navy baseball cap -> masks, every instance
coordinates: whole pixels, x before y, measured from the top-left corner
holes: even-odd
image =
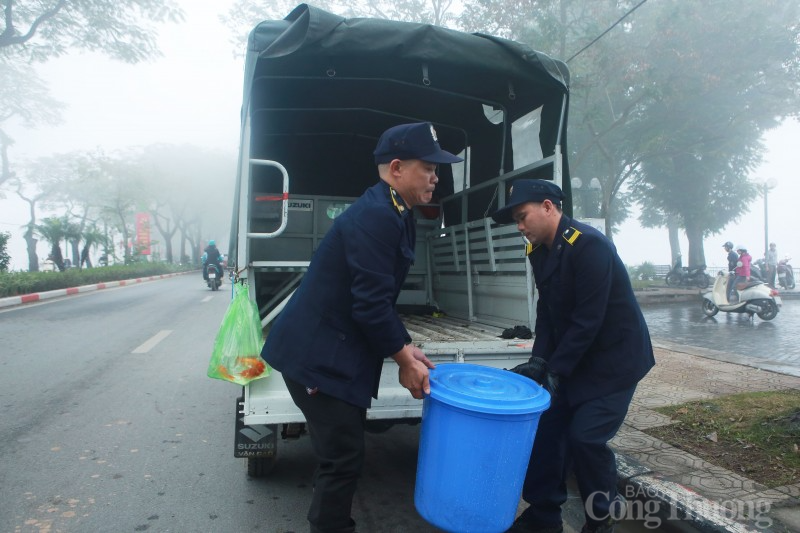
[[[395,159],[403,160],[416,159],[432,163],[456,163],[464,160],[440,148],[433,124],[427,122],[398,125],[388,129],[381,136],[374,151],[375,161],[377,165],[388,163]]]
[[[539,179],[521,179],[515,181],[510,189],[510,196],[507,205],[491,215],[494,221],[500,224],[508,224],[514,222],[512,212],[514,207],[530,202],[542,202],[546,199],[550,200],[559,207],[565,196],[561,189],[551,181]]]

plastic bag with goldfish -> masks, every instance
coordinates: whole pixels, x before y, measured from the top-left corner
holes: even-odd
[[[255,303],[249,299],[247,286],[237,282],[234,286],[234,296],[224,316],[215,340],[213,351],[207,373],[208,377],[229,381],[243,386],[252,381],[269,376],[272,371],[260,355],[264,342],[259,314]]]

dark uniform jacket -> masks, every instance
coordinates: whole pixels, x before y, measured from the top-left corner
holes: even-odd
[[[617,254],[613,243],[597,230],[563,215],[552,248],[539,245],[528,254],[538,292],[537,314],[532,355],[547,359],[550,369],[561,376],[560,391],[572,405],[634,386],[655,364],[648,328],[635,298],[626,268]]]
[[[313,256],[308,270],[299,287],[268,332],[262,355],[269,364],[292,380],[366,409],[377,394],[383,359],[399,351],[411,340],[395,308],[397,296],[414,260],[416,230],[412,213],[388,184],[382,180],[369,189],[352,205],[336,219]]]

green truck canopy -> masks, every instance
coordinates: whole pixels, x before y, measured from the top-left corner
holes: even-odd
[[[347,19],[302,3],[283,20],[267,20],[255,26],[249,37],[245,68],[242,133],[243,146],[249,146],[249,157],[280,161],[294,178],[291,193],[358,195],[365,188],[362,176],[372,183],[377,175],[371,154],[379,135],[389,127],[403,122],[430,121],[435,125],[442,146],[455,154],[470,147],[470,186],[515,170],[511,132],[513,122],[540,108],[539,142],[543,158],[553,154],[557,144],[565,154],[569,71],[565,64],[519,43],[492,36],[460,32],[426,24],[362,18]],[[444,175],[440,187],[444,193],[453,191],[452,176]],[[304,181],[303,176],[324,175],[329,185]],[[569,187],[568,168],[562,165],[565,193]]]

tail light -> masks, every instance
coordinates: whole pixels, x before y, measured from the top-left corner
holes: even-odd
[[[775,297],[775,296],[779,296],[779,294],[778,290],[774,289],[771,289],[770,292],[770,296]]]

